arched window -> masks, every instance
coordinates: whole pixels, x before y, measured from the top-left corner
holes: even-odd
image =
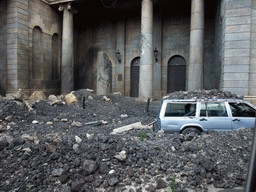
[[[139,85],[140,69],[140,57],[137,57],[133,59],[131,63],[131,72],[130,89],[130,96],[133,97],[138,97],[139,95]]]
[[[186,60],[181,56],[177,55],[170,58],[170,60],[168,61],[168,65],[167,84],[167,93],[171,93],[177,91],[184,91],[186,87]]]
[[[43,79],[43,54],[42,37],[42,32],[41,28],[37,26],[33,29],[32,52],[32,79]]]
[[[55,33],[52,37],[52,79],[55,80],[59,80],[60,76],[60,40],[59,35]]]

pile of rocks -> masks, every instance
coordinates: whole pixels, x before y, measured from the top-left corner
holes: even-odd
[[[132,98],[117,95],[97,96],[85,90],[80,90],[73,93],[79,102],[69,105],[57,103],[52,105],[49,100],[41,100],[33,104],[32,110],[12,99],[1,99],[0,104],[0,191],[35,191],[43,192],[62,191],[66,192],[87,191],[123,191],[127,192],[152,191],[208,191],[209,186],[224,188],[231,188],[244,185],[248,168],[252,139],[252,130],[244,129],[228,132],[213,132],[192,138],[188,138],[180,134],[164,134],[160,132],[156,133],[148,129],[134,129],[116,134],[110,134],[114,129],[137,122],[141,122],[146,125],[153,121],[156,115],[156,111],[146,112],[145,106],[138,103]],[[64,97],[58,97],[62,102]]]
[[[222,91],[214,89],[212,90],[205,90],[201,89],[203,90],[187,91],[179,91],[168,94],[163,98],[168,99],[202,99],[206,100],[211,99],[215,100],[218,99],[243,99],[244,97],[245,96],[240,96],[235,94],[228,91]]]

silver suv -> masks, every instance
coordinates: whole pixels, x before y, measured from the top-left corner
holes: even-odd
[[[189,99],[187,100],[167,99],[162,101],[161,109],[154,125],[154,130],[156,131],[162,129],[166,132],[172,133],[173,132],[178,132],[183,134],[187,134],[194,133],[199,134],[202,132],[206,132],[210,130],[221,131],[228,131],[241,128],[253,128],[255,123],[256,111],[256,107],[247,101],[235,99],[230,99],[204,100],[196,99],[198,100]]]

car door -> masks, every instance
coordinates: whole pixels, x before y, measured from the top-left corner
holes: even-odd
[[[195,117],[196,113],[196,102],[166,102],[168,103],[163,103],[163,105],[162,109],[160,113],[161,129],[162,129],[166,132],[180,132],[181,128],[187,125],[193,125],[197,123],[198,119]]]
[[[253,128],[255,123],[256,111],[255,109],[248,104],[243,102],[229,102],[230,109],[232,114],[232,123],[233,129],[246,128]]]
[[[201,102],[200,105],[199,123],[203,128],[203,129],[207,130],[224,131],[228,131],[232,130],[232,118],[228,116],[227,106],[228,106],[226,102]]]

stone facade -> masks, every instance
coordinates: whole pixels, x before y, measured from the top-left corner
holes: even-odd
[[[6,76],[7,64],[7,25],[7,0],[2,0],[4,1],[0,1],[0,93],[1,95],[5,94],[5,92],[7,88],[6,82],[7,82]]]
[[[255,34],[256,30],[255,13],[256,0],[223,0],[205,1],[201,0],[181,1],[174,6],[163,0],[156,1],[146,0],[131,1],[130,8],[135,12],[129,12],[124,0],[117,1],[117,6],[125,5],[121,14],[115,7],[105,9],[101,3],[94,2],[91,7],[82,1],[24,0],[1,0],[0,5],[0,69],[0,91],[2,95],[13,92],[20,88],[29,93],[39,89],[47,94],[53,93],[57,94],[69,92],[74,89],[89,88],[100,94],[119,92],[126,96],[131,96],[131,90],[140,88],[137,96],[158,98],[170,91],[170,86],[174,86],[178,89],[190,90],[199,88],[228,90],[238,94],[250,96],[256,95],[256,52]],[[66,36],[68,34],[65,13],[73,14],[70,20],[73,38]],[[155,48],[158,52],[157,58],[153,57]],[[98,16],[101,10],[106,16]],[[201,12],[196,11],[202,5]],[[201,25],[196,17],[202,20]],[[121,53],[118,59],[117,52]],[[98,13],[96,7],[100,7]]]

